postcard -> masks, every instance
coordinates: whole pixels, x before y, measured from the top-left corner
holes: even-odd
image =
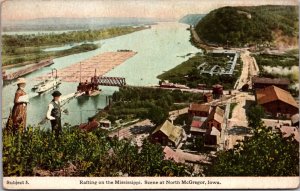
[[[296,189],[299,185],[299,20],[299,9],[297,0],[263,0],[259,1],[239,0],[82,0],[2,0],[1,5],[2,129],[2,185],[4,189],[183,189]]]

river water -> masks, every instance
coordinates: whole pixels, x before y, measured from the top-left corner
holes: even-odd
[[[46,73],[51,72],[51,68],[55,68],[59,69],[76,63],[101,53],[109,51],[116,51],[119,49],[129,49],[137,52],[137,54],[112,70],[105,75],[108,76],[125,77],[128,85],[151,85],[159,83],[156,76],[172,68],[188,59],[188,57],[182,57],[190,53],[195,53],[200,51],[189,43],[190,33],[187,29],[188,25],[172,22],[167,22],[152,26],[152,28],[113,38],[94,42],[95,43],[101,43],[101,48],[88,52],[76,54],[54,59],[54,64],[49,67],[46,67],[25,76],[28,82],[26,86],[26,93],[32,93],[31,89],[36,82],[34,78]],[[94,115],[99,109],[103,109],[107,104],[106,97],[119,89],[116,87],[107,87],[101,86],[102,91],[100,95],[93,97],[82,97],[70,100],[68,104],[64,105],[64,109],[69,111],[69,115],[63,115],[62,120],[63,123],[69,123],[73,125],[78,124],[82,122],[86,122],[88,117]],[[45,116],[48,104],[52,100],[51,91],[38,96],[31,98],[28,106],[27,119],[27,125],[33,125],[39,123]],[[11,83],[3,86],[2,113],[3,122],[6,122],[10,109],[13,105],[13,100],[14,94],[17,88],[15,84]],[[77,83],[71,83],[63,82],[58,89],[64,95],[72,93],[76,91]],[[50,123],[48,122],[43,126],[50,127]]]

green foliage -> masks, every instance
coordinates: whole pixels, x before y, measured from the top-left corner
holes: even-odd
[[[39,50],[35,52],[28,54],[27,53],[18,55],[14,55],[5,57],[4,55],[3,60],[3,65],[7,65],[25,62],[29,61],[30,62],[38,62],[44,59],[50,58],[50,57],[54,58],[57,57],[61,57],[73,54],[81,53],[82,52],[86,52],[97,49],[98,47],[97,45],[93,44],[84,44],[76,46],[66,50],[49,52]]]
[[[180,115],[174,120],[174,124],[177,125],[181,125],[185,124],[186,126],[190,126],[192,122],[192,118],[193,118],[189,113],[185,113],[185,114]]]
[[[15,64],[28,61],[39,61],[51,57],[57,57],[69,55],[92,50],[98,48],[95,44],[85,44],[74,47],[68,50],[48,52],[42,51],[43,49],[55,46],[58,46],[70,43],[74,43],[90,41],[100,40],[114,37],[130,33],[144,29],[144,27],[139,27],[135,28],[131,27],[116,27],[112,28],[107,28],[99,30],[73,31],[60,34],[51,33],[47,34],[43,34],[15,35],[2,35],[2,64],[5,65]]]
[[[197,54],[181,64],[170,70],[158,76],[159,79],[164,80],[169,80],[170,82],[183,84],[188,86],[191,88],[196,88],[198,84],[205,84],[209,88],[215,84],[222,84],[225,89],[232,89],[235,83],[240,76],[242,63],[240,58],[238,58],[237,64],[234,71],[232,75],[219,75],[215,74],[212,76],[206,73],[200,74],[200,71],[196,68],[200,65],[205,62],[207,63],[209,68],[212,68],[216,63],[220,66],[225,66],[225,62],[228,61],[226,54],[219,54],[221,55],[213,54]]]
[[[255,128],[261,126],[263,122],[262,122],[261,118],[265,117],[265,113],[263,108],[259,105],[254,105],[256,106],[251,106],[246,112],[248,122],[248,126],[252,128]]]
[[[168,111],[158,106],[154,106],[150,108],[148,112],[148,117],[151,121],[153,123],[157,125],[159,125],[163,123],[164,123],[164,122],[168,117]]]
[[[145,140],[140,152],[137,146],[133,144],[128,140],[122,140],[120,141],[116,138],[108,138],[106,134],[103,130],[99,129],[89,133],[81,131],[77,128],[64,127],[61,135],[58,140],[50,131],[46,131],[35,128],[29,127],[27,131],[21,134],[15,135],[9,133],[3,129],[3,172],[4,176],[34,176],[34,169],[40,169],[46,172],[59,172],[70,164],[75,165],[76,169],[73,173],[63,175],[66,176],[119,176],[120,174],[127,174],[130,176],[184,176],[188,175],[189,168],[182,164],[178,164],[172,161],[165,161],[161,146],[152,144]]]
[[[206,15],[204,14],[190,14],[186,15],[179,19],[179,22],[182,23],[188,24],[191,25],[195,25]]]
[[[230,105],[229,118],[230,119],[231,119],[233,110],[237,105],[237,103],[231,103]]]
[[[286,53],[281,55],[265,54],[252,54],[255,58],[260,71],[258,75],[262,77],[273,78],[286,78],[290,80],[291,84],[290,88],[289,86],[289,91],[294,97],[298,97],[299,95],[299,89],[293,87],[292,88],[293,84],[297,84],[299,80],[298,71],[293,71],[289,73],[281,72],[283,73],[273,73],[271,72],[273,71],[264,69],[264,66],[275,67],[279,67],[291,69],[291,67],[296,66],[298,66],[299,62],[299,53],[297,48],[296,50],[292,50]]]
[[[285,54],[281,55],[267,54],[253,54],[254,58],[255,58],[260,70],[263,70],[263,66],[277,67],[278,66],[291,68],[293,66],[298,66],[299,62],[299,57],[298,57],[294,55],[289,55]]]
[[[252,55],[254,56],[259,67],[260,71],[259,75],[262,77],[275,78],[280,78],[284,77],[289,79],[290,81],[294,82],[298,82],[298,80],[292,73],[290,74],[281,73],[283,74],[277,74],[271,73],[271,72],[264,69],[264,66],[275,67],[289,68],[289,69],[293,66],[298,66],[299,62],[299,57],[296,55],[285,54],[281,55],[264,54],[261,54],[257,55]]]
[[[52,33],[44,34],[40,34],[34,35],[36,34],[20,35],[2,35],[2,42],[5,47],[12,47],[41,46],[57,45],[61,44],[72,43],[87,41],[92,41],[110,38],[144,29],[144,27],[139,27],[135,28],[127,26],[129,27],[118,27],[108,28],[97,30],[90,30],[74,31],[66,32],[59,34]]]
[[[272,32],[277,29],[282,30],[284,35],[293,36],[297,36],[296,31],[298,31],[298,7],[294,6],[258,6],[256,7],[224,7],[212,11],[199,21],[196,27],[196,31],[202,40],[210,43],[214,43],[224,45],[228,44],[234,46],[242,46],[248,43],[256,43],[261,44],[265,42],[271,42],[273,39]]]
[[[293,137],[283,138],[281,133],[276,133],[272,132],[271,128],[261,127],[262,126],[256,128],[253,136],[247,139],[233,148],[227,151],[221,151],[217,153],[217,157],[212,160],[212,165],[207,166],[204,173],[208,176],[299,176],[299,144]]]
[[[180,106],[173,104],[183,102],[187,103],[192,102],[201,102],[203,99],[202,94],[198,94],[185,92],[181,92],[180,90],[175,90],[173,91],[160,89],[148,88],[123,87],[118,90],[120,91],[114,93],[112,97],[113,99],[113,103],[110,109],[107,111],[109,116],[113,116],[114,120],[121,119],[134,119],[138,118],[143,119],[148,119],[152,120],[155,124],[159,124],[163,122],[167,117],[169,111],[179,109],[186,105]]]

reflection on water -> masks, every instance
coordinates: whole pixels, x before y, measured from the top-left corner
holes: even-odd
[[[188,26],[183,24],[175,23],[161,23],[152,27],[152,28],[121,36],[101,41],[95,41],[94,43],[102,43],[101,48],[88,52],[81,53],[54,59],[54,64],[49,67],[44,68],[25,76],[28,83],[25,89],[27,93],[31,93],[31,89],[36,82],[35,78],[46,73],[50,73],[52,68],[60,69],[79,62],[101,53],[109,51],[116,51],[120,49],[128,49],[138,52],[136,55],[106,74],[108,76],[125,77],[128,85],[149,85],[158,83],[156,76],[172,68],[188,59],[188,57],[177,57],[180,56],[198,52],[199,50],[192,46],[189,41],[190,35],[186,29]],[[81,121],[86,122],[88,117],[94,115],[99,109],[103,109],[108,103],[106,96],[112,95],[119,88],[115,87],[100,87],[102,90],[100,95],[93,97],[85,97],[73,99],[62,108],[69,111],[69,115],[63,114],[62,119],[63,123],[67,122],[73,125],[80,123]],[[32,98],[28,107],[28,124],[36,124],[45,118],[48,105],[52,99],[51,95],[52,91],[46,93]],[[15,83],[5,84],[3,88],[3,97],[2,101],[3,111],[3,117],[9,116],[9,110],[13,105],[13,98],[17,88]],[[77,83],[69,83],[63,82],[58,89],[64,95],[75,92],[77,88]],[[49,121],[45,126],[50,127]]]

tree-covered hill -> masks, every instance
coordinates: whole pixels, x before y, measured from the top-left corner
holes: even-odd
[[[267,6],[245,7],[224,7],[212,11],[199,21],[195,28],[196,32],[202,40],[208,43],[223,45],[228,44],[234,46],[241,46],[251,43],[259,44],[273,42],[278,38],[278,33],[282,37],[293,38],[297,39],[298,35],[298,6],[281,6],[269,5]]]
[[[179,19],[179,22],[182,23],[188,24],[191,25],[195,25],[206,15],[204,14],[188,14]]]

